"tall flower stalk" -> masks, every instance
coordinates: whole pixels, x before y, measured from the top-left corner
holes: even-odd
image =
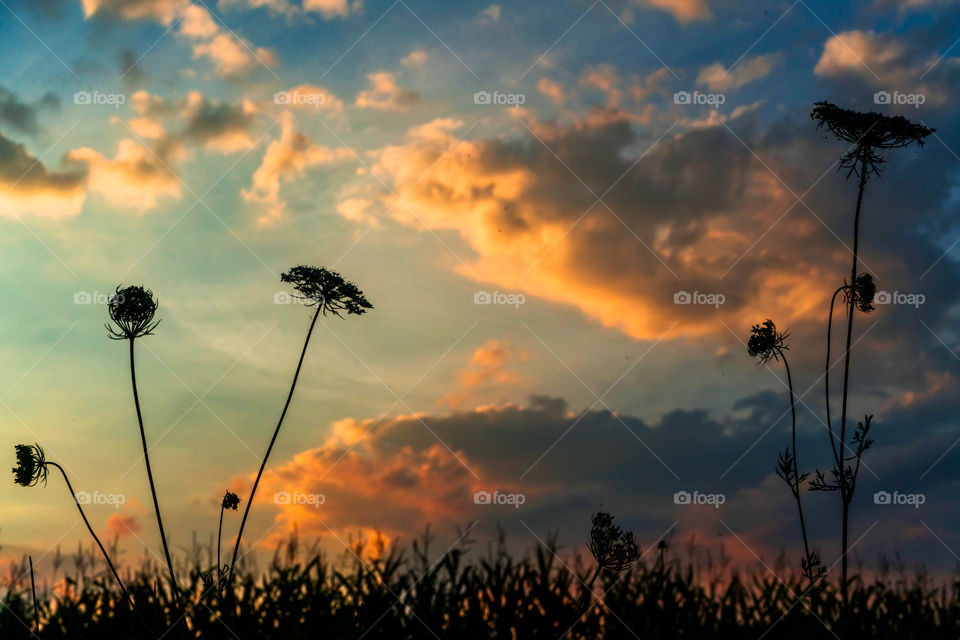
[[[122,289],[117,287],[115,295],[108,301],[108,314],[115,326],[106,325],[109,337],[115,340],[127,340],[129,344],[129,357],[131,376],[131,382],[146,469],[161,540],[172,590],[179,607],[180,597],[178,585],[165,533],[150,461],[136,379],[135,354],[135,343],[136,339],[151,335],[160,322],[155,316],[158,305],[151,291],[141,286],[130,286]]]
[[[75,503],[83,521],[100,550],[120,589],[124,596],[133,607],[132,602],[123,582],[120,577],[104,546],[92,527],[87,518],[65,471],[59,464],[46,460],[44,452],[39,445],[32,445],[20,444],[15,446],[17,465],[13,470],[16,484],[25,487],[32,487],[41,482],[46,485],[50,466],[59,470]]]
[[[229,491],[226,491],[221,503],[221,507],[218,530],[217,543],[217,563],[218,583],[223,573],[223,567],[221,564],[221,544],[223,515],[225,510],[232,510],[237,511],[239,500],[238,495]]]
[[[231,560],[228,579],[232,581],[243,532],[255,494],[268,460],[276,441],[293,396],[313,329],[320,315],[332,314],[342,318],[342,312],[352,315],[360,315],[373,308],[359,288],[354,284],[346,280],[336,272],[320,267],[305,266],[301,265],[292,268],[281,276],[281,281],[292,285],[298,293],[296,297],[304,301],[307,306],[314,308],[313,314],[288,394],[265,455],[262,460],[241,520]]]
[[[879,178],[884,162],[883,152],[923,143],[935,130],[898,116],[887,116],[873,112],[865,113],[841,108],[829,102],[817,102],[810,115],[820,129],[828,131],[838,139],[851,145],[850,149],[839,158],[839,168],[846,171],[845,180],[855,175],[859,181],[853,224],[852,263],[849,281],[836,290],[831,301],[828,325],[826,370],[830,368],[830,349],[833,312],[837,294],[842,292],[847,309],[847,324],[839,435],[835,435],[830,413],[830,397],[829,376],[825,376],[827,420],[834,465],[829,479],[819,470],[810,490],[839,491],[842,508],[841,533],[841,593],[845,621],[849,607],[848,584],[848,543],[850,508],[854,494],[862,456],[872,443],[868,437],[872,416],[868,415],[854,429],[851,443],[847,444],[847,423],[853,324],[856,309],[868,314],[871,310],[875,288],[872,277],[859,271],[859,242],[861,214],[866,184],[871,176]],[[853,455],[846,455],[849,448]],[[838,438],[839,446],[833,441]]]
[[[760,364],[765,364],[771,360],[783,362],[787,376],[787,380],[790,397],[791,423],[791,446],[778,455],[777,475],[783,479],[788,486],[797,506],[802,537],[804,555],[801,561],[801,568],[811,587],[825,572],[818,555],[810,550],[801,497],[801,487],[808,477],[808,473],[799,473],[796,432],[797,428],[796,401],[791,372],[785,351],[789,349],[786,343],[789,332],[780,333],[772,320],[768,319],[762,323],[753,326],[748,341],[748,353],[753,357],[757,357]]]

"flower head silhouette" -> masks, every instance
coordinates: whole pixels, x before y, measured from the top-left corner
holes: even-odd
[[[786,338],[789,337],[789,333],[780,333],[772,320],[768,319],[762,323],[754,325],[751,330],[751,335],[748,341],[748,353],[753,357],[759,357],[761,365],[772,359],[779,360],[783,351],[788,349],[785,343]]]
[[[619,527],[613,524],[613,515],[603,512],[597,512],[592,517],[592,526],[588,546],[598,565],[598,569],[606,568],[618,572],[628,568],[641,556],[634,539],[633,533],[624,531]]]
[[[130,286],[122,289],[118,286],[115,294],[108,302],[108,313],[116,328],[107,325],[107,329],[111,338],[116,340],[133,339],[150,335],[160,322],[154,318],[158,305],[151,291],[141,286]]]
[[[307,301],[308,306],[318,306],[325,316],[328,312],[341,317],[340,311],[344,311],[348,314],[362,314],[373,307],[365,297],[362,291],[354,284],[346,280],[338,273],[324,268],[300,265],[292,268],[281,276],[281,281],[291,283],[302,298]]]
[[[876,292],[876,285],[872,277],[869,273],[861,273],[857,275],[853,287],[846,283],[844,297],[847,302],[852,301],[855,307],[864,313],[869,313],[875,310],[874,299]]]
[[[886,150],[906,147],[914,143],[923,145],[925,139],[936,131],[923,125],[912,122],[901,116],[887,116],[874,112],[861,112],[842,108],[826,101],[816,102],[810,116],[817,124],[817,128],[827,129],[839,139],[855,146],[840,158],[840,167],[848,169],[848,176],[856,172],[858,163],[868,172],[879,174],[879,166],[886,160],[875,150]]]
[[[238,507],[240,499],[238,495],[227,490],[221,503],[222,509],[231,509],[236,511]]]
[[[44,452],[39,445],[17,444],[15,448],[18,466],[12,469],[15,477],[15,483],[25,487],[31,487],[41,481],[46,485],[47,477],[47,469]]]

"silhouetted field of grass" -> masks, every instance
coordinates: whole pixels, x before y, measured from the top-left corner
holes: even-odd
[[[176,603],[164,586],[164,570],[155,563],[130,572],[125,581],[137,613],[127,603],[93,548],[80,565],[57,580],[57,588],[38,587],[39,633],[35,621],[27,565],[11,573],[0,613],[0,637],[7,639],[168,638],[401,639],[544,638],[612,639],[631,638],[834,638],[841,633],[841,604],[835,585],[827,581],[801,598],[801,576],[784,567],[782,558],[768,570],[745,574],[700,553],[648,558],[624,572],[602,572],[591,597],[585,586],[593,569],[590,563],[541,545],[522,556],[510,555],[503,544],[489,546],[485,551],[459,546],[436,558],[416,542],[411,550],[381,553],[359,545],[339,559],[299,548],[293,540],[262,570],[238,568],[234,589],[218,589],[216,570],[204,571],[197,560],[181,593],[187,613],[179,619]],[[924,574],[887,569],[868,582],[854,577],[850,586],[850,627],[843,638],[957,638],[960,633],[960,580],[938,583]]]

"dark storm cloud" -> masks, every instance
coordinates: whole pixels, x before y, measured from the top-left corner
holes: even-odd
[[[0,86],[0,125],[4,125],[17,132],[33,136],[40,134],[38,113],[43,110],[59,110],[60,101],[57,95],[51,92],[47,92],[39,99],[31,103],[25,102],[14,93]]]

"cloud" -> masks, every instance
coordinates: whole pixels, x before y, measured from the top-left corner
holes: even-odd
[[[206,40],[214,38],[220,31],[220,27],[206,9],[198,5],[191,5],[184,13],[183,17],[178,30],[179,34],[189,38]]]
[[[776,61],[776,55],[761,55],[751,58],[743,58],[736,67],[729,71],[720,63],[715,63],[701,69],[698,75],[697,84],[705,86],[710,90],[723,92],[730,91],[735,91],[745,85],[765,77],[770,73]]]
[[[297,108],[309,111],[323,110],[338,114],[343,111],[343,101],[337,97],[329,90],[323,87],[309,84],[300,84],[285,91],[279,92],[276,95],[282,105],[286,108]],[[278,99],[274,98],[277,104]]]
[[[186,123],[179,135],[184,141],[201,144],[207,148],[226,153],[252,148],[254,144],[250,137],[249,132],[253,125],[256,109],[251,103],[246,101],[239,105],[211,101],[197,91],[193,91],[189,95],[185,106],[179,117]]]
[[[640,6],[647,6],[666,11],[672,14],[677,21],[683,24],[701,20],[706,20],[712,18],[712,13],[706,1],[707,0],[638,0],[637,4]]]
[[[480,17],[495,22],[499,21],[501,16],[502,10],[501,5],[494,4],[487,7],[487,8],[480,12]]]
[[[417,67],[421,67],[426,63],[428,56],[425,50],[415,50],[410,52],[407,56],[401,59],[401,64],[406,67],[410,68]]]
[[[188,7],[192,4],[190,0],[82,0],[82,6],[85,18],[89,18],[102,13],[108,13],[127,20],[153,20],[168,25]]]
[[[194,59],[207,58],[214,64],[217,74],[223,77],[233,77],[245,75],[259,66],[272,67],[276,65],[276,55],[272,50],[255,46],[239,36],[220,27],[206,8],[198,5],[190,5],[185,11],[177,32],[179,36],[196,42],[191,46]]]
[[[566,97],[563,87],[560,83],[546,78],[541,78],[538,82],[537,87],[539,91],[556,105],[558,105],[564,102]]]
[[[40,131],[37,115],[38,112],[44,109],[58,110],[60,105],[59,99],[53,92],[47,92],[38,100],[32,103],[25,103],[17,95],[0,86],[0,124],[5,125],[18,132],[33,136],[37,135]]]
[[[348,0],[303,0],[303,10],[318,13],[325,19],[340,18],[345,18],[352,14],[362,11],[363,4],[361,0],[355,0],[353,3]]]
[[[852,30],[837,34],[828,39],[814,70],[817,75],[841,79],[856,79],[873,88],[906,93],[923,93],[929,103],[943,104],[951,95],[958,78],[958,57],[943,57],[930,51],[928,36],[921,31],[911,32],[899,37],[891,34],[882,34],[872,31]]]
[[[88,147],[74,149],[67,154],[68,160],[87,167],[87,186],[90,191],[100,195],[109,203],[115,206],[142,212],[156,207],[161,197],[179,198],[181,194],[180,183],[172,169],[177,151],[174,147],[160,144],[151,149],[132,139],[121,139],[118,144],[116,155],[111,159]]]
[[[110,516],[107,521],[107,527],[110,535],[118,539],[123,539],[132,536],[136,536],[141,533],[142,528],[135,515],[126,515],[115,513]]]
[[[459,372],[453,389],[437,403],[459,408],[468,399],[473,392],[481,388],[487,389],[509,385],[516,385],[522,381],[521,375],[509,367],[515,362],[527,360],[527,354],[509,341],[490,339],[475,351],[471,359],[469,368]]]
[[[280,184],[303,176],[307,168],[318,165],[329,164],[355,157],[348,149],[340,147],[326,147],[315,144],[310,138],[294,129],[292,114],[286,111],[281,117],[282,131],[280,140],[273,141],[268,147],[260,165],[253,175],[250,188],[242,191],[243,197],[248,201],[262,206],[265,210],[256,220],[262,225],[271,224],[282,218],[286,210],[286,204],[280,197]]]
[[[420,95],[413,91],[404,90],[396,84],[395,74],[383,71],[367,75],[371,85],[370,89],[362,91],[356,97],[355,104],[362,108],[373,108],[385,111],[396,111],[405,109],[420,99]]]
[[[0,216],[14,217],[27,214],[50,218],[70,217],[79,213],[85,200],[84,186],[86,175],[82,170],[75,168],[62,172],[50,171],[39,159],[32,156],[24,146],[0,134]]]

